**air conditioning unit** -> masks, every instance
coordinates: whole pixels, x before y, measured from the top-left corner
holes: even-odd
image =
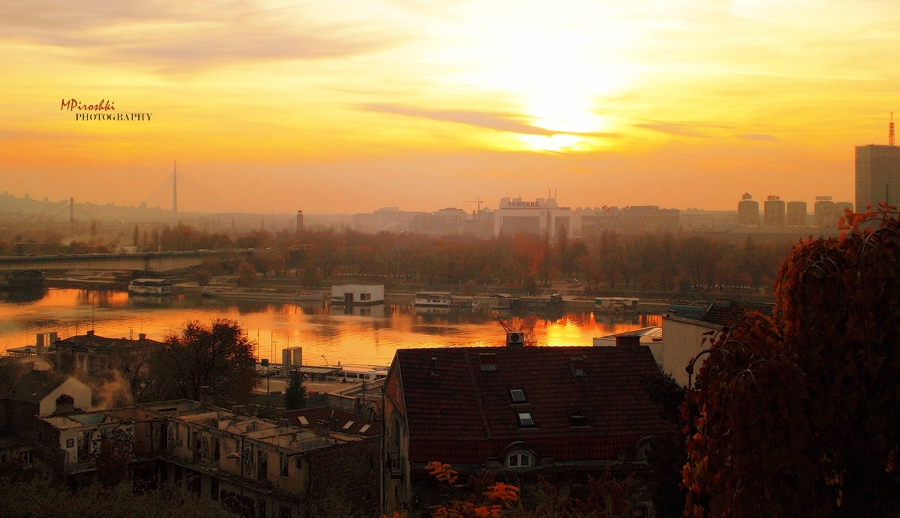
[[[519,345],[524,345],[524,334],[520,332],[508,332],[507,336],[506,346]]]

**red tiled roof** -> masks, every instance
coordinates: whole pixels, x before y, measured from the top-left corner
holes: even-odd
[[[724,299],[715,299],[706,311],[702,319],[703,321],[724,326],[736,323],[748,313],[755,311],[768,315],[772,314],[774,304],[770,303],[748,302],[740,302]]]
[[[642,382],[645,376],[661,375],[649,348],[644,347],[470,347],[456,348],[398,350],[394,361],[401,378],[410,437],[410,462],[440,461],[461,464],[481,464],[489,457],[500,457],[512,442],[523,441],[540,455],[553,457],[554,461],[577,460],[600,460],[614,458],[619,451],[630,449],[643,437],[658,434],[671,427],[660,416],[659,407],[648,396]],[[495,354],[496,370],[482,370],[480,358],[486,354]],[[532,414],[535,427],[522,427],[517,416],[518,411]],[[588,426],[574,426],[569,412],[580,411]],[[510,393],[512,389],[523,389],[526,403],[514,403]],[[584,376],[573,374],[573,358],[581,362]]]
[[[328,407],[320,407],[307,409],[287,411],[284,414],[292,426],[309,429],[313,429],[318,421],[329,421],[329,430],[351,435],[358,435],[362,437],[377,437],[381,435],[382,422],[367,422],[364,417]],[[306,425],[300,419],[301,415],[306,418]],[[361,431],[365,425],[369,425],[365,430]],[[344,428],[349,421],[350,427]]]

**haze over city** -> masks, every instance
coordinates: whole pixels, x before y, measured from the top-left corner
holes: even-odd
[[[170,207],[173,160],[178,159],[179,211],[357,213],[388,206],[429,211],[445,206],[474,209],[473,199],[495,209],[501,197],[543,198],[552,189],[562,206],[652,205],[675,208],[734,209],[744,192],[812,203],[817,194],[850,200],[854,197],[854,145],[886,144],[888,122],[900,89],[898,7],[890,1],[723,0],[521,3],[498,1],[425,2],[414,0],[309,3],[246,1],[227,4],[143,0],[113,7],[94,0],[73,6],[58,0],[0,5],[0,54],[4,80],[0,86],[0,180],[11,195]],[[138,120],[79,120],[78,115],[147,114]],[[110,110],[81,110],[62,104],[73,99],[83,106],[110,105]]]

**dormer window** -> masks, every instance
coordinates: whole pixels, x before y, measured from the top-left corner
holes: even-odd
[[[567,410],[568,418],[570,426],[575,427],[585,427],[589,426],[587,419],[583,412],[577,408],[569,408]]]
[[[535,427],[535,422],[531,412],[517,412],[518,421],[521,427]]]
[[[479,359],[481,371],[497,371],[497,365],[496,354],[492,353],[479,353]]]
[[[584,364],[584,359],[580,357],[570,358],[570,367],[572,374],[576,377],[585,377]]]
[[[521,468],[529,468],[535,464],[533,455],[529,452],[518,450],[519,451],[514,451],[508,454],[506,458],[506,467],[514,469]]]
[[[510,389],[510,396],[513,403],[526,403],[527,399],[524,393],[524,389]]]

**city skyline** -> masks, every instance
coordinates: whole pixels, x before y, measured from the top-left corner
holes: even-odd
[[[473,210],[477,199],[493,209],[502,197],[541,198],[554,191],[562,206],[647,205],[684,209],[735,210],[744,193],[813,203],[817,195],[854,200],[854,146],[888,143],[888,121],[900,88],[900,72],[891,61],[900,49],[894,30],[900,11],[892,2],[834,0],[814,5],[798,0],[681,0],[646,4],[566,2],[549,6],[490,1],[419,2],[415,0],[387,0],[360,5],[339,2],[303,5],[268,0],[184,5],[169,0],[143,1],[113,8],[94,0],[74,9],[57,0],[0,7],[0,51],[6,81],[0,87],[0,180],[9,194],[168,208],[173,160],[178,160],[179,211],[285,213],[365,213],[391,205],[410,211],[432,211],[444,206]]]

